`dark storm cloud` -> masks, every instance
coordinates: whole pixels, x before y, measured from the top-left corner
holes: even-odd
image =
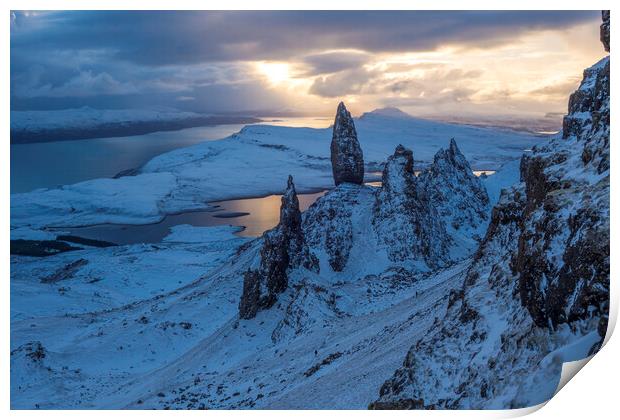
[[[314,54],[303,57],[301,61],[302,68],[300,74],[306,76],[318,75],[337,72],[345,70],[359,67],[368,62],[372,55],[366,53],[360,52],[336,51],[338,52],[330,52],[319,54]]]
[[[563,29],[586,21],[599,22],[599,12],[582,11],[564,12],[433,12],[429,11],[255,12],[97,11],[11,12],[11,109],[88,106],[139,107],[162,103],[170,106],[215,111],[238,107],[254,110],[258,104],[275,108],[287,106],[285,100],[263,79],[258,78],[244,62],[263,60],[279,60],[291,63],[294,77],[316,77],[310,92],[320,96],[332,97],[350,93],[366,93],[378,89],[369,84],[377,75],[363,67],[376,53],[428,51],[447,45],[465,48],[486,48],[512,40],[529,31],[543,29]]]
[[[374,52],[432,50],[444,44],[490,46],[518,36],[525,31],[543,28],[556,29],[599,18],[599,12],[551,11],[471,11],[467,12],[421,11],[378,11],[232,12],[206,11],[201,12],[179,11],[85,11],[81,12],[51,12],[26,18],[16,18],[11,39],[12,49],[110,49],[119,58],[148,65],[183,64],[216,61],[287,59],[308,52],[326,49],[351,48]]]
[[[377,71],[369,71],[363,68],[356,68],[335,73],[331,75],[316,78],[310,89],[310,93],[323,97],[332,98],[353,94],[370,93],[374,93],[374,88],[371,83],[373,79],[379,74]]]

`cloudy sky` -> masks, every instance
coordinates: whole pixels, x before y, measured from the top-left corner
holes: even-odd
[[[202,112],[255,112],[259,113],[294,112],[310,115],[331,115],[337,102],[344,99],[355,114],[379,107],[394,106],[420,116],[514,115],[540,117],[548,113],[565,113],[568,94],[577,87],[583,69],[605,55],[599,37],[600,11],[544,12],[265,12],[99,12],[79,12],[11,12],[11,106],[13,110],[70,108],[84,106],[100,108],[136,108],[167,107]]]

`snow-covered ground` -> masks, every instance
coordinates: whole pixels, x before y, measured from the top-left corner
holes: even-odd
[[[11,195],[11,227],[78,226],[105,223],[124,223],[137,224],[150,223],[160,220],[167,214],[208,208],[209,202],[234,198],[263,196],[283,191],[288,174],[293,174],[298,191],[303,192],[332,188],[333,184],[329,151],[331,129],[296,128],[264,125],[250,125],[224,140],[207,142],[166,153],[153,159],[145,165],[137,176],[114,179],[98,179],[54,189],[42,189],[27,193]],[[378,180],[384,162],[399,143],[413,150],[416,167],[426,167],[437,150],[447,147],[453,136],[474,170],[496,170],[509,161],[518,159],[525,150],[547,139],[513,131],[482,128],[423,120],[390,110],[379,110],[362,115],[356,122],[359,140],[363,149],[367,172],[366,180]]]
[[[177,228],[163,243],[85,250],[43,258],[12,257],[11,290],[12,408],[199,408],[202,404],[210,408],[365,408],[387,376],[399,366],[410,342],[417,340],[444,310],[450,290],[462,284],[463,262],[431,276],[423,275],[389,285],[389,280],[374,276],[357,278],[365,272],[365,249],[353,250],[350,267],[359,269],[338,274],[326,269],[324,276],[308,272],[291,280],[294,284],[276,307],[252,320],[238,320],[237,306],[242,284],[239,275],[249,265],[248,253],[235,254],[235,250],[248,240],[236,237],[229,228],[197,228],[185,226]],[[296,334],[284,323],[302,316],[303,332]],[[355,383],[355,392],[343,392],[347,385]],[[299,315],[295,304],[308,311]]]

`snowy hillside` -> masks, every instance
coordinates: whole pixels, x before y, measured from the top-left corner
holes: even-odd
[[[126,124],[140,121],[144,122],[153,121],[171,121],[197,117],[202,115],[192,112],[170,111],[161,111],[137,109],[100,110],[87,107],[58,110],[34,111],[11,111],[11,130],[19,131],[23,130],[38,131],[66,128],[90,128],[94,126],[105,124]]]
[[[11,227],[74,226],[102,223],[151,223],[161,219],[166,214],[208,208],[208,202],[233,198],[263,196],[280,192],[283,180],[291,173],[300,192],[320,190],[334,187],[329,152],[331,129],[296,128],[261,125],[244,127],[241,132],[220,141],[212,141],[177,150],[158,156],[145,165],[137,176],[114,179],[98,179],[56,189],[40,190],[11,196]],[[497,170],[505,163],[518,158],[526,150],[546,139],[509,131],[501,131],[422,120],[405,115],[385,115],[381,112],[367,114],[355,121],[366,164],[366,181],[379,181],[383,164],[399,143],[414,150],[416,169],[430,166],[435,153],[446,145],[446,141],[454,137],[474,170]]]
[[[11,143],[25,143],[111,137],[127,136],[159,131],[167,131],[199,126],[232,123],[247,123],[260,121],[256,118],[211,115],[173,110],[119,109],[111,109],[101,110],[88,107],[83,108],[37,111],[11,111],[10,125],[11,129]]]
[[[470,255],[484,231],[491,206],[483,185],[494,186],[493,177],[478,179],[454,141],[446,140],[422,175],[415,177],[413,154],[400,145],[388,159],[380,187],[343,183],[320,198],[300,217],[292,179],[283,200],[280,225],[262,238],[247,242],[226,229],[179,226],[160,244],[90,248],[42,258],[12,256],[11,311],[12,407],[23,408],[366,408],[384,379],[399,366],[410,342],[422,338],[450,297],[450,291],[462,283]],[[122,209],[123,202],[143,193],[138,183],[122,195],[109,194],[110,204]],[[172,178],[170,172],[150,173],[124,179],[128,182],[149,176]],[[145,200],[141,212],[154,212]],[[345,384],[356,383],[355,392],[348,392]],[[401,242],[392,240],[394,232],[402,233]],[[56,190],[59,207],[64,190]],[[435,251],[428,248],[429,240],[437,242]],[[146,196],[158,193],[152,187]],[[149,185],[157,185],[157,177]]]

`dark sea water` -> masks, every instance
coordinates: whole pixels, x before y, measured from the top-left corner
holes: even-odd
[[[48,188],[75,183],[95,178],[112,177],[122,171],[138,168],[154,157],[177,148],[189,146],[204,141],[221,139],[239,131],[244,125],[233,124],[227,125],[191,128],[176,131],[158,132],[135,136],[41,143],[19,144],[11,144],[11,193],[26,192],[39,188]]]

